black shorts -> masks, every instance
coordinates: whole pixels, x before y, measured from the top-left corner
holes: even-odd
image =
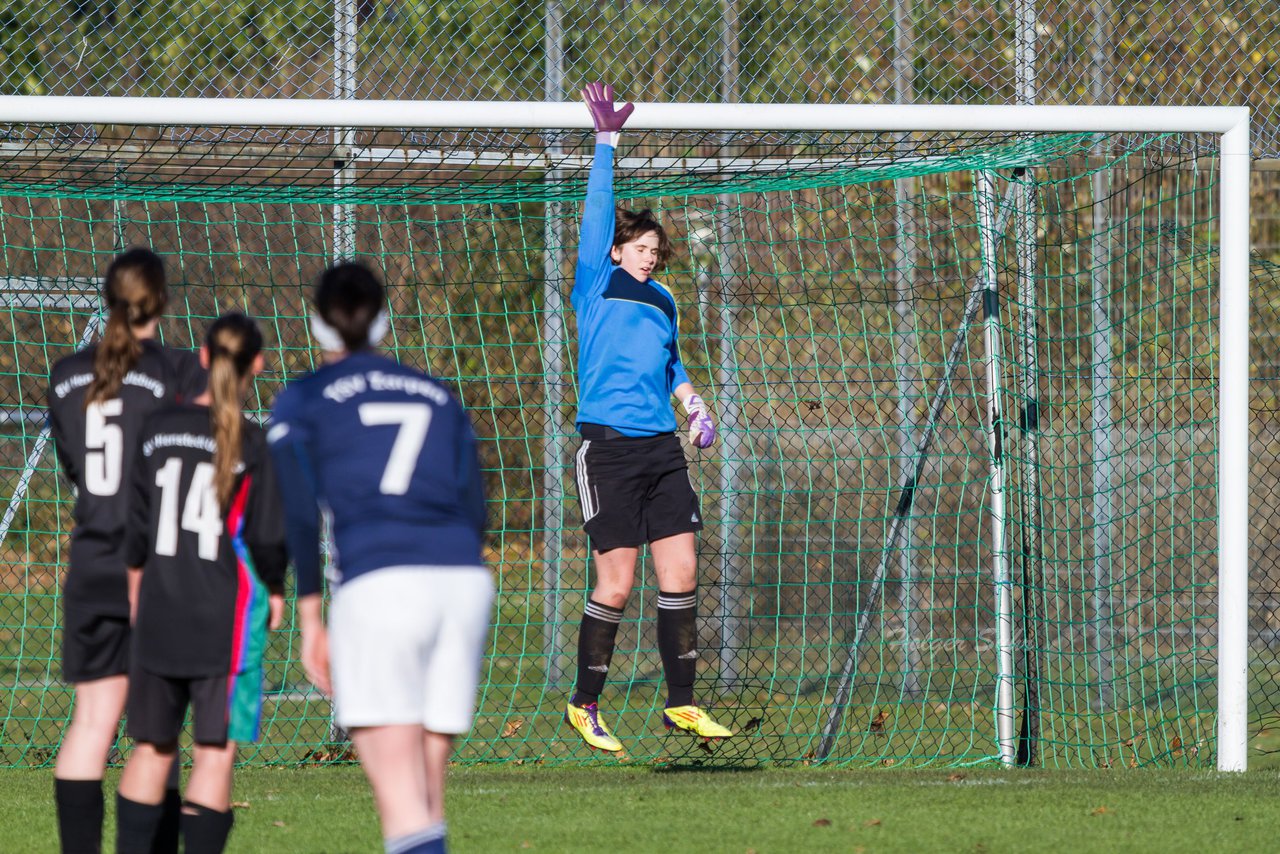
[[[160,745],[176,743],[182,730],[188,705],[192,708],[194,742],[201,745],[222,746],[228,741],[228,678],[224,676],[202,677],[169,677],[155,674],[136,664],[131,671],[126,708],[126,733],[137,741]]]
[[[591,547],[597,551],[638,546],[678,534],[700,531],[703,527],[698,499],[690,480],[684,450],[675,434],[663,434],[655,437],[584,438],[576,456],[575,467],[580,506]]]
[[[129,670],[131,629],[128,617],[98,614],[81,606],[64,603],[63,612],[62,657],[63,681],[74,684],[127,674]]]

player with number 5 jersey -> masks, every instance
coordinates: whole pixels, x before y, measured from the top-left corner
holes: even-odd
[[[126,702],[130,643],[129,607],[126,589],[126,568],[120,552],[126,520],[125,488],[144,420],[155,410],[198,396],[205,388],[205,374],[194,353],[160,345],[155,338],[169,298],[163,261],[147,248],[132,248],[113,259],[104,276],[102,295],[107,314],[100,341],[58,361],[50,373],[47,403],[49,429],[61,470],[76,488],[67,572],[62,589],[62,664],[64,680],[75,685],[75,708],[57,757],[54,789],[62,851],[96,851],[100,849],[104,807],[102,776]],[[177,851],[178,799],[173,779],[156,850]]]
[[[357,263],[341,263],[324,272],[316,285],[312,331],[325,353],[323,367],[291,383],[275,401],[268,435],[286,505],[288,541],[297,574],[303,664],[312,682],[334,700],[336,721],[349,732],[374,793],[387,853],[444,851],[444,777],[453,737],[470,728],[493,595],[493,581],[482,560],[485,504],[475,436],[464,409],[440,382],[375,351],[388,326],[383,287],[372,272]],[[332,529],[329,625],[321,617],[321,509],[328,511]]]
[[[168,298],[160,259],[147,249],[133,249],[117,257],[108,270],[103,294],[109,313],[101,341],[59,361],[51,372],[49,384],[49,426],[61,468],[77,488],[68,572],[63,586],[65,609],[123,618],[128,616],[126,577],[119,553],[127,505],[121,498],[125,475],[131,468],[140,427],[149,414],[178,400],[190,400],[204,390],[206,377],[194,353],[163,346],[155,340],[156,329]],[[113,664],[80,658],[95,652],[81,649],[69,639],[63,664],[66,680],[73,683],[126,671],[124,658]],[[78,620],[67,619],[68,629]]]

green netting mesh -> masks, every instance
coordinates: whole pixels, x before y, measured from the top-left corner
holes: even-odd
[[[619,160],[619,195],[657,210],[678,248],[665,280],[680,300],[684,361],[719,417],[723,439],[707,452],[689,451],[708,526],[700,538],[700,701],[743,735],[711,749],[661,733],[662,686],[654,623],[656,590],[646,569],[626,614],[603,703],[631,761],[721,763],[826,761],[892,765],[980,763],[997,756],[995,709],[998,673],[988,395],[1000,397],[1007,556],[1013,581],[1015,705],[1029,754],[1049,765],[1209,764],[1214,760],[1217,175],[1198,138],[1000,135],[670,134],[629,134]],[[70,690],[59,682],[58,601],[71,504],[43,432],[43,387],[50,364],[97,334],[96,276],[120,247],[147,243],[166,255],[176,295],[163,337],[188,347],[217,313],[239,307],[264,321],[271,356],[253,405],[263,414],[281,383],[315,363],[303,311],[309,281],[346,241],[386,274],[393,315],[391,353],[450,382],[470,409],[480,436],[493,522],[487,552],[500,588],[475,727],[458,751],[460,761],[599,763],[560,721],[573,670],[573,642],[591,576],[573,488],[574,324],[567,296],[589,153],[584,134],[360,131],[356,149],[336,148],[329,130],[9,127],[0,142],[0,460],[5,506],[0,587],[0,765],[49,764],[70,711]],[[255,763],[330,761],[349,755],[332,741],[328,703],[305,684],[292,628],[276,634],[269,652],[264,740],[242,754]],[[980,288],[984,260],[997,273],[999,357],[988,381]],[[988,221],[980,222],[977,173],[993,175]]]

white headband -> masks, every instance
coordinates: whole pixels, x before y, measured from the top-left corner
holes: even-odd
[[[313,337],[323,350],[327,352],[342,352],[346,350],[346,346],[341,336],[335,328],[330,325],[317,313],[311,313],[310,318],[310,327]],[[369,327],[368,338],[369,346],[377,347],[389,331],[390,324],[388,312],[383,308],[376,316]]]

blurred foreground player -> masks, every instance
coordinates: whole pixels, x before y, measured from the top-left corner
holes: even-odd
[[[493,581],[481,558],[485,505],[475,435],[462,407],[442,384],[375,351],[388,326],[383,287],[371,271],[356,263],[341,263],[322,274],[315,289],[312,328],[327,364],[286,387],[274,403],[269,438],[286,504],[288,540],[295,563],[303,644],[301,658],[311,682],[333,698],[336,720],[350,735],[373,791],[387,854],[445,851],[444,787],[453,737],[470,729],[494,591]],[[320,508],[329,512],[336,554],[328,628],[322,618]]]

